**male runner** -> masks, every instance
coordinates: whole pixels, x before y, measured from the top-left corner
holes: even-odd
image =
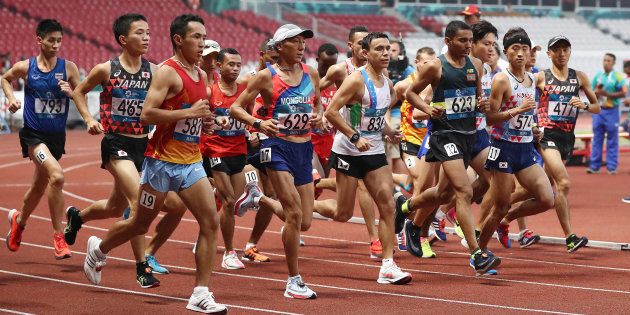
[[[331,168],[328,163],[329,157],[333,143],[334,134],[334,130],[330,127],[324,118],[324,128],[320,129],[316,128],[312,130],[312,139],[314,150],[313,168],[318,170],[320,177],[324,178],[328,177]],[[318,72],[321,78],[324,78],[329,68],[333,66],[337,63],[338,55],[338,50],[333,44],[325,43],[318,48],[316,60],[318,64]],[[321,98],[324,111],[330,103],[334,94],[338,88],[334,85],[331,85],[325,89],[321,90]],[[315,193],[316,200],[322,190],[316,188]]]
[[[148,140],[147,134],[149,128],[139,121],[146,95],[157,67],[142,57],[147,52],[150,39],[148,22],[144,16],[132,13],[120,16],[113,22],[113,30],[117,43],[124,49],[119,56],[95,66],[84,81],[74,91],[73,98],[81,115],[86,122],[88,131],[92,135],[105,134],[101,142],[101,167],[107,170],[114,178],[114,186],[108,200],[98,201],[82,210],[72,207],[67,208],[67,225],[64,231],[65,240],[71,245],[75,243],[77,233],[83,224],[95,220],[120,217],[126,207],[131,206],[138,197],[138,186],[142,164]],[[141,235],[134,237],[131,242],[136,261],[137,281],[144,288],[159,286],[159,281],[153,277],[150,267],[157,273],[168,273],[167,269],[161,266],[154,257],[156,247],[166,241],[178,224],[186,209],[177,198],[169,198],[167,213],[160,222],[156,239],[161,241],[154,249],[149,255],[145,255],[145,236]],[[100,99],[100,123],[93,119],[88,109],[86,95],[97,85],[101,85],[103,89]]]
[[[338,221],[346,221],[351,218],[354,208],[358,179],[363,179],[367,190],[376,202],[380,214],[379,229],[379,237],[383,245],[383,257],[378,279],[378,283],[387,284],[406,284],[412,280],[412,276],[398,267],[393,260],[393,215],[394,203],[388,195],[393,189],[392,172],[385,154],[384,136],[397,142],[400,138],[400,133],[390,128],[385,119],[385,114],[396,98],[392,83],[383,73],[389,63],[389,53],[390,45],[388,36],[378,31],[367,35],[362,41],[362,53],[368,62],[366,66],[348,76],[340,86],[325,114],[329,122],[337,129],[330,160],[331,166],[336,170],[337,200],[330,209],[319,210],[319,214]],[[360,103],[360,111],[346,110],[342,116],[339,112],[343,106]]]
[[[260,160],[264,167],[282,206],[285,221],[282,237],[289,271],[289,275],[284,296],[289,298],[306,299],[316,298],[316,293],[305,285],[299,273],[298,262],[298,254],[300,231],[307,231],[311,225],[314,199],[312,171],[312,144],[310,140],[310,127],[321,127],[321,110],[319,88],[319,76],[315,69],[301,63],[305,48],[305,39],[312,38],[314,33],[310,30],[304,30],[293,24],[284,24],[276,30],[273,40],[280,57],[278,63],[259,72],[249,83],[246,89],[231,107],[230,115],[268,135],[270,138],[261,143]],[[259,93],[264,101],[264,120],[250,115],[245,108],[246,104],[253,102]]]
[[[244,269],[245,267],[238,257],[233,245],[234,230],[235,224],[234,216],[235,212],[234,205],[235,199],[243,193],[245,182],[243,171],[246,163],[247,153],[247,147],[245,135],[245,125],[229,116],[232,104],[246,88],[246,84],[238,84],[236,80],[240,74],[242,63],[240,54],[233,48],[226,48],[219,51],[216,61],[216,66],[219,72],[219,78],[212,84],[209,102],[211,109],[216,117],[216,121],[227,126],[222,129],[217,129],[211,134],[202,133],[201,141],[205,172],[213,178],[222,206],[220,216],[221,229],[225,247],[221,266],[225,269]]]
[[[323,90],[334,84],[338,89],[344,80],[357,69],[366,65],[367,61],[366,57],[362,53],[362,47],[361,42],[368,33],[368,29],[364,26],[357,25],[351,28],[349,33],[347,45],[352,52],[352,56],[341,63],[331,66],[328,70],[325,77],[321,80],[320,89]],[[370,239],[370,255],[374,258],[380,258],[382,255],[382,244],[379,239],[375,221],[375,215],[373,205],[373,201],[362,180],[359,180],[358,188],[359,204],[366,226]],[[347,106],[344,110],[360,112],[360,104],[352,104],[355,106]]]
[[[64,204],[63,194],[64,176],[63,171],[58,161],[65,152],[65,128],[68,115],[69,99],[73,89],[78,85],[80,80],[77,66],[72,62],[58,57],[63,35],[62,25],[55,20],[45,19],[38,23],[36,30],[36,37],[39,48],[38,56],[15,63],[0,79],[3,91],[8,100],[10,112],[14,113],[23,106],[13,93],[12,82],[21,78],[25,81],[24,127],[19,134],[23,157],[29,157],[35,166],[35,172],[31,186],[24,196],[23,203],[20,210],[13,209],[8,213],[10,228],[6,238],[6,244],[10,251],[17,251],[20,246],[22,235],[28,219],[46,191],[53,230],[54,258],[59,259],[69,258],[71,253],[64,238],[62,221]]]
[[[500,263],[500,259],[479,248],[475,237],[474,226],[470,212],[471,199],[473,191],[466,170],[471,158],[472,151],[476,138],[475,110],[479,110],[483,112],[487,111],[487,100],[482,99],[480,73],[482,73],[482,64],[480,60],[468,56],[472,47],[473,35],[471,27],[461,21],[452,21],[447,26],[445,33],[445,42],[449,50],[434,62],[429,63],[419,70],[418,79],[412,83],[405,96],[410,103],[431,116],[431,135],[429,139],[429,149],[426,155],[426,161],[441,163],[443,173],[439,177],[438,185],[406,201],[404,197],[396,196],[397,205],[396,232],[400,232],[405,217],[414,210],[422,209],[419,222],[424,221],[438,205],[450,200],[454,192],[459,221],[472,254],[471,265],[478,274],[484,274]],[[432,106],[428,105],[419,95],[429,84],[434,88]]]
[[[491,109],[486,115],[491,128],[492,141],[485,167],[492,172],[490,196],[494,208],[483,224],[479,239],[479,246],[485,249],[497,226],[507,224],[516,218],[515,214],[533,215],[553,207],[553,192],[548,178],[535,158],[534,134],[539,132],[534,124],[536,87],[536,79],[533,74],[525,71],[531,47],[531,42],[526,32],[519,27],[509,29],[503,38],[503,46],[510,66],[493,77],[490,98]],[[519,204],[513,214],[507,214],[510,206],[510,197],[514,189],[513,175],[524,188],[533,194],[533,198]]]
[[[568,200],[568,194],[570,187],[569,177],[565,165],[566,161],[572,152],[575,140],[574,130],[580,109],[596,114],[601,111],[597,98],[591,88],[588,76],[583,72],[569,68],[568,64],[571,54],[571,45],[568,38],[560,35],[552,38],[548,44],[548,55],[553,64],[551,68],[537,74],[538,88],[542,91],[539,106],[537,110],[539,127],[544,131],[540,144],[545,167],[555,186],[555,207],[557,215],[566,237],[567,251],[572,252],[585,245],[588,241],[586,237],[578,237],[572,232]],[[580,100],[579,90],[584,92],[591,104],[586,104]]]
[[[196,268],[195,288],[188,302],[187,309],[202,312],[226,312],[225,306],[215,302],[212,294],[207,288],[216,250],[216,231],[218,227],[218,218],[211,187],[202,166],[202,160],[198,144],[202,127],[210,128],[212,124],[212,114],[208,105],[206,87],[207,80],[204,72],[196,66],[200,59],[203,50],[206,33],[203,20],[195,15],[186,14],[176,17],[170,27],[171,41],[175,55],[163,63],[156,73],[146,97],[141,119],[142,124],[157,124],[155,134],[149,141],[145,155],[139,197],[132,205],[138,208],[134,216],[128,220],[116,222],[102,241],[95,236],[89,237],[84,268],[85,275],[93,284],[99,284],[101,280],[101,270],[105,264],[107,254],[113,249],[123,244],[134,236],[144,234],[161,209],[168,191],[175,191],[198,221],[200,228],[195,256]]]

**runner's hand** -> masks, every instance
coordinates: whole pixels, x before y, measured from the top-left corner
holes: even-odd
[[[523,100],[523,101],[521,105],[518,109],[518,112],[519,114],[528,112],[535,109],[536,107],[536,103],[533,97],[529,96]]]
[[[104,132],[104,129],[101,123],[93,119],[89,119],[91,120],[86,121],[87,129],[88,133],[92,135],[96,135],[100,134]]]
[[[20,101],[18,100],[14,100],[9,102],[9,108],[8,108],[11,113],[14,113],[18,111],[22,106]]]
[[[58,80],[58,84],[61,89],[61,91],[69,97],[71,97],[72,91],[70,84],[66,81],[60,80]]]
[[[392,130],[389,132],[385,132],[384,131],[386,140],[390,142],[390,143],[397,144],[401,141],[402,137],[402,133],[398,130]]]
[[[533,127],[532,130],[535,142],[540,142],[544,135],[544,131],[537,127]]]
[[[252,147],[258,147],[260,140],[257,132],[252,132],[249,137],[249,141]]]
[[[357,148],[360,152],[364,152],[370,149],[371,145],[369,141],[366,139],[362,137],[360,137],[358,141],[355,143],[354,143]]]
[[[269,119],[267,120],[263,120],[260,125],[260,131],[269,136],[275,136],[279,131],[278,122],[279,124],[278,120],[274,119]]]
[[[490,110],[490,103],[488,98],[484,96],[485,97],[479,97],[477,103],[477,108],[479,112],[486,113]]]
[[[209,105],[209,101],[205,99],[201,99],[196,102],[188,109],[191,115],[192,116],[188,118],[209,118],[213,115],[210,109]]]
[[[428,114],[432,117],[430,118],[439,118],[443,115],[444,111],[444,109],[435,107],[431,107],[431,112]]]
[[[585,109],[586,107],[586,106],[578,97],[574,96],[570,99],[569,104],[570,105],[579,109]]]
[[[323,118],[321,114],[316,112],[313,112],[311,117],[310,122],[311,127],[316,128],[323,129],[324,127],[322,123],[323,119],[321,118]]]

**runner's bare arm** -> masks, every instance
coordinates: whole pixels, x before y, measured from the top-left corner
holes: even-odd
[[[338,111],[346,104],[350,104],[361,99],[362,95],[359,95],[359,91],[363,92],[363,81],[359,72],[355,72],[346,78],[334,95],[324,114],[327,120],[339,131],[348,137],[351,137],[356,131],[346,123]]]
[[[247,112],[246,108],[247,104],[254,102],[256,97],[262,92],[267,91],[272,89],[272,79],[270,70],[266,69],[258,72],[249,82],[247,87],[240,95],[230,108],[230,116],[238,120],[251,126],[255,123],[257,119]],[[274,119],[270,119],[261,122],[260,128],[262,132],[273,135],[279,131],[279,128],[277,127],[278,121]]]
[[[9,110],[14,114],[21,106],[21,102],[15,98],[14,92],[11,83],[12,82],[20,78],[26,79],[28,72],[28,64],[29,62],[28,59],[16,63],[0,78],[1,84],[3,91],[9,102]]]
[[[490,110],[486,113],[487,121],[488,125],[508,120],[513,116],[517,114],[513,108],[509,111],[500,111],[501,104],[503,103],[503,100],[507,98],[510,87],[509,79],[507,77],[504,73],[499,73],[494,76],[492,81],[491,90],[491,94],[489,98]]]
[[[100,85],[105,88],[106,83],[110,76],[110,72],[111,68],[110,61],[96,65],[89,73],[87,77],[75,88],[72,94],[72,97],[77,109],[87,125],[88,133],[95,135],[104,132],[102,125],[94,119],[90,113],[88,108],[86,96],[95,86]]]
[[[193,118],[200,118],[210,116],[211,113],[209,108],[207,99],[202,99],[197,101],[189,108],[181,110],[168,110],[160,108],[162,104],[167,98],[175,95],[180,92],[183,87],[183,83],[175,70],[169,66],[161,66],[158,70],[153,78],[148,92],[146,97],[141,116],[141,122],[144,124],[160,124],[179,121],[179,120]]]
[[[577,71],[577,75],[580,87],[585,94],[588,99],[589,103],[589,108],[588,110],[590,113],[597,114],[601,112],[601,107],[598,101],[597,102],[597,97],[593,91],[588,77],[585,73],[581,71]]]
[[[321,78],[319,87],[321,92],[321,90],[323,90],[327,88],[333,84],[337,85],[339,87],[341,83],[339,82],[343,80],[344,79],[340,76],[343,74],[343,64],[335,64],[328,69],[326,75],[322,78]]]
[[[318,72],[313,67],[309,66],[309,73],[313,87],[314,92],[313,109],[313,116],[310,122],[311,126],[321,128],[325,128],[322,125],[323,110],[321,102],[321,97],[319,85],[320,83],[320,78]]]
[[[405,93],[406,100],[415,108],[417,108],[432,116],[438,117],[442,114],[443,110],[438,108],[432,107],[419,95],[422,91],[430,85],[436,87],[441,75],[441,63],[439,59],[437,60],[427,63],[419,70],[417,79],[413,81]]]

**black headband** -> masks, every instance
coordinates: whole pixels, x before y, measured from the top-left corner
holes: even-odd
[[[531,45],[531,40],[527,37],[522,35],[518,35],[516,36],[508,38],[510,39],[504,40],[504,41],[503,45],[506,50],[513,44],[525,44],[529,46],[531,49],[532,43]]]

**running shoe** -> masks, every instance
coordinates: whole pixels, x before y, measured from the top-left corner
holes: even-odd
[[[502,245],[506,248],[511,248],[511,241],[509,237],[509,225],[500,223],[499,224],[496,231],[497,231],[497,238]]]
[[[71,253],[65,240],[64,239],[64,235],[61,233],[56,233],[52,236],[54,236],[54,255],[55,259],[59,260],[69,258],[71,257]]]
[[[625,203],[630,203],[630,196],[626,197],[625,197],[620,200]]]
[[[406,240],[405,234],[404,231],[404,227],[402,232],[396,234],[397,239],[398,249],[402,251],[407,251]],[[405,220],[405,223],[403,224],[408,224],[409,221],[410,223],[410,220]]]
[[[394,194],[395,204],[395,233],[400,233],[403,229],[403,228],[407,214],[404,213],[402,209],[403,204],[407,201],[403,194],[399,192],[398,192]]]
[[[187,304],[186,309],[193,311],[204,313],[223,314],[227,314],[227,309],[225,305],[220,304],[216,303],[212,292],[207,291],[197,294],[193,293],[189,299]]]
[[[420,242],[421,232],[421,228],[417,226],[411,221],[406,224],[404,230],[406,239],[407,251],[411,254],[417,257],[423,257],[422,248]]]
[[[101,239],[95,236],[91,236],[88,240],[87,245],[86,257],[84,261],[84,272],[87,278],[91,283],[95,284],[99,284],[101,280],[101,269],[105,266],[106,262],[106,256],[102,257],[96,254],[96,250],[101,243]]]
[[[25,228],[17,223],[17,216],[21,213],[15,209],[11,209],[8,214],[8,217],[10,228],[7,234],[6,239],[6,244],[9,250],[14,252],[18,250],[21,244],[22,234]]]
[[[463,237],[460,241],[461,244],[464,248],[469,249],[468,243],[466,239],[464,238]],[[479,239],[481,231],[475,229],[475,236],[478,243]]]
[[[388,266],[382,265],[379,272],[379,277],[377,280],[378,283],[383,284],[395,284],[400,285],[409,283],[412,279],[412,274],[402,271],[393,261]]]
[[[600,170],[598,169],[587,168],[586,173],[591,174],[596,174],[600,173]]]
[[[245,267],[243,263],[239,260],[237,253],[233,250],[229,252],[225,252],[223,256],[221,267],[225,269],[232,270],[244,269]]]
[[[241,260],[245,261],[262,262],[271,262],[270,258],[262,254],[260,254],[256,246],[254,246],[247,249],[245,250],[241,259]]]
[[[499,266],[501,262],[500,258],[494,256],[492,252],[480,250],[479,248],[476,252],[471,255],[471,259],[470,264],[473,269],[474,269],[477,276],[487,274],[489,271],[494,269]]]
[[[445,217],[454,227],[456,224],[457,219],[456,216],[456,210],[453,206],[453,208],[451,208],[445,213]],[[439,209],[438,211],[440,211]]]
[[[540,236],[538,235],[533,234],[532,230],[527,229],[525,230],[520,232],[518,241],[520,245],[521,248],[525,248],[537,243],[540,241]]]
[[[284,296],[288,298],[299,299],[315,299],[317,296],[315,292],[308,288],[299,275],[298,276],[290,277],[288,278],[286,288],[284,294]]]
[[[447,236],[444,230],[445,226],[445,219],[439,220],[438,220],[434,218],[432,222],[433,230],[434,228],[435,237],[441,241],[447,241]]]
[[[484,275],[491,275],[489,276],[497,275],[498,273],[498,271],[494,269],[491,269],[487,271],[486,272]],[[472,257],[471,257],[469,261],[469,265],[474,269],[474,261]]]
[[[421,241],[422,258],[434,258],[437,256],[436,255],[432,250],[429,240],[425,238],[424,237]]]
[[[300,235],[299,244],[301,246],[305,246],[305,242]],[[282,226],[280,232],[282,236],[284,230],[284,226]]]
[[[377,240],[370,243],[370,255],[371,259],[375,259],[382,258],[383,252],[382,244],[380,240],[378,238]]]
[[[616,175],[618,171],[616,170],[618,169],[614,169],[610,170],[611,169],[607,170],[607,173],[610,175]]]
[[[160,281],[153,276],[153,270],[149,265],[147,261],[145,261],[140,263],[136,263],[136,268],[137,274],[136,278],[139,285],[143,288],[152,288],[160,286]]]
[[[257,184],[257,181],[252,181],[246,184],[245,189],[242,195],[238,199],[235,203],[235,214],[240,217],[244,216],[246,212],[250,209],[258,209],[258,202],[263,194]]]
[[[80,210],[75,207],[71,206],[66,209],[67,224],[64,230],[64,239],[68,245],[74,245],[78,231],[81,229],[83,221],[80,217]]]
[[[161,265],[159,263],[155,257],[156,256],[150,255],[146,255],[145,257],[146,261],[149,266],[153,271],[153,273],[160,274],[168,274],[170,273],[168,269],[167,269]]]
[[[463,239],[464,238],[465,238],[463,231],[458,221],[457,220],[455,221],[454,230],[457,236]]]
[[[579,237],[575,235],[577,234],[571,234],[566,240],[567,250],[570,254],[571,253],[577,250],[582,247],[586,246],[588,243],[588,239],[585,237]]]

